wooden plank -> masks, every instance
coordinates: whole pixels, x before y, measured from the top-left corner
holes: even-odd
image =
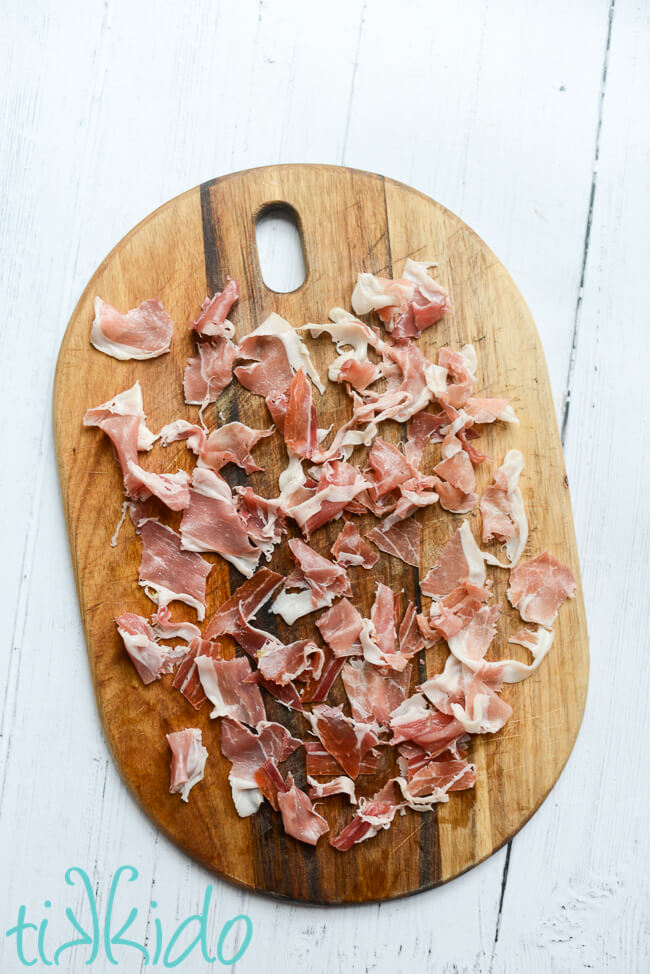
[[[324,318],[330,305],[346,303],[358,267],[380,271],[410,255],[439,257],[441,279],[449,286],[457,313],[421,339],[425,351],[471,339],[480,351],[479,389],[511,395],[522,422],[515,432],[491,429],[484,442],[498,461],[509,446],[520,446],[528,459],[526,495],[531,525],[530,554],[548,548],[577,570],[569,500],[543,356],[532,320],[512,281],[481,240],[448,211],[405,186],[365,173],[331,167],[291,166],[239,173],[183,195],[149,217],[114,249],[88,285],[64,337],[55,386],[55,429],[64,500],[98,706],[119,769],[141,804],[163,830],[194,857],[237,882],[295,898],[326,902],[382,899],[434,885],[472,866],[506,841],[533,812],[559,774],[578,730],[586,689],[587,643],[580,595],[564,609],[556,629],[556,646],[548,664],[524,684],[505,690],[521,722],[518,732],[476,742],[474,753],[484,778],[475,795],[451,801],[437,820],[406,814],[393,828],[342,857],[323,842],[313,851],[284,836],[271,813],[240,820],[234,811],[225,779],[228,766],[218,752],[219,733],[203,710],[197,717],[162,683],[143,689],[123,652],[111,619],[119,610],[148,611],[146,596],[135,586],[140,546],[131,529],[123,530],[114,553],[108,547],[120,499],[119,478],[108,443],[99,435],[80,431],[80,418],[88,406],[109,398],[141,376],[151,428],[196,411],[183,405],[180,374],[193,342],[189,331],[177,327],[171,355],[146,363],[115,363],[88,346],[92,299],[97,292],[120,307],[131,307],[146,294],[158,294],[179,324],[195,316],[206,288],[217,287],[228,272],[239,280],[242,297],[234,319],[241,337],[273,310],[295,323]],[[299,216],[308,276],[299,291],[280,295],[263,287],[253,236],[256,215],[276,200],[290,205]],[[188,724],[202,727],[211,756],[204,785],[186,808],[166,791],[168,755],[163,733]],[[216,406],[256,427],[268,422],[260,399],[239,391]],[[251,477],[252,487],[271,493],[287,458],[269,442],[259,454],[267,472]],[[223,561],[216,557],[209,587],[209,612],[216,610],[235,584]],[[377,574],[413,598],[415,580],[412,571],[383,558]],[[422,552],[426,568],[455,525],[438,515]],[[357,605],[367,615],[374,596],[374,578],[359,570],[352,573]],[[320,424],[340,424],[346,412],[339,389],[321,407]],[[185,452],[156,449],[149,462],[169,470],[189,461]],[[328,807],[333,833],[350,817],[340,800]],[[313,344],[316,364],[324,374],[332,350],[322,342]],[[331,524],[317,533],[317,548],[327,551],[339,528]],[[270,565],[285,573],[289,568],[286,551],[279,550]],[[505,574],[495,570],[495,591],[502,598],[507,582]],[[506,629],[497,642],[497,655],[506,654]],[[290,629],[297,636],[312,634],[308,623]],[[142,751],[152,756],[143,768]],[[218,837],[227,829],[227,847]]]

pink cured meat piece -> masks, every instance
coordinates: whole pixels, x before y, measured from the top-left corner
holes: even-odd
[[[288,787],[286,791],[278,791],[277,800],[285,832],[300,841],[315,846],[322,835],[329,831],[329,826],[326,820],[313,809],[311,799],[300,789],[294,783],[293,777],[290,773],[287,778]]]
[[[341,707],[335,708],[320,704],[313,709],[311,716],[312,729],[325,748],[340,765],[348,776],[355,779],[359,775],[362,758],[378,743],[377,735],[370,725],[360,723],[343,715]]]
[[[482,608],[490,595],[490,589],[464,582],[443,599],[436,607],[438,611],[427,619],[422,616],[418,616],[418,624],[425,638],[435,640],[441,638],[449,640],[466,627],[473,618]]]
[[[151,359],[169,352],[174,328],[174,323],[163,307],[159,300],[152,299],[143,301],[139,306],[124,313],[119,312],[115,307],[95,296],[94,309],[94,318],[90,338],[91,344],[97,349],[117,359]]]
[[[368,469],[367,474],[373,485],[369,489],[369,495],[375,501],[389,493],[413,477],[413,471],[403,454],[395,447],[380,438],[376,438],[368,456]]]
[[[322,783],[318,782],[310,776],[308,776],[308,783],[310,784],[309,797],[313,800],[320,800],[324,798],[336,795],[347,795],[351,804],[356,804],[355,784],[351,779],[346,776],[339,776],[327,782]]]
[[[310,679],[319,680],[322,674],[325,661],[325,654],[322,648],[316,645],[312,640],[305,639],[286,645],[273,641],[267,647],[263,647],[258,658],[258,669],[261,675],[267,680],[285,686],[295,680],[305,682]]]
[[[470,569],[463,547],[462,530],[458,528],[440,552],[434,565],[421,581],[420,586],[422,593],[435,599],[441,599],[451,594],[468,576]]]
[[[177,600],[185,603],[196,609],[199,621],[204,618],[206,601],[206,580],[212,566],[198,554],[182,550],[180,536],[169,527],[154,520],[146,520],[141,526],[142,554],[139,572],[140,585],[146,589],[151,588],[157,593],[157,600],[159,607],[166,606],[170,601]]]
[[[172,753],[169,793],[180,793],[182,800],[187,802],[191,788],[202,780],[208,752],[202,743],[202,731],[197,728],[189,728],[184,730],[167,734],[166,738]]]
[[[378,557],[367,542],[360,536],[356,525],[351,522],[347,522],[339,533],[331,550],[332,555],[338,564],[345,568],[355,566],[359,566],[369,570],[376,564]]]
[[[342,598],[316,620],[316,624],[324,640],[338,658],[362,654],[362,649],[359,638],[363,623],[362,617],[352,604],[346,598]]]
[[[222,659],[220,648],[218,644],[213,643],[198,636],[190,642],[187,652],[180,662],[171,685],[180,691],[194,709],[199,710],[207,700],[195,662],[197,656],[210,657],[215,660]]]
[[[186,404],[203,406],[216,401],[220,394],[232,382],[233,365],[238,353],[237,346],[227,338],[217,338],[200,342],[197,348],[197,355],[188,359],[184,375],[184,384],[185,400]]]
[[[380,525],[368,532],[366,536],[371,541],[382,551],[400,559],[407,564],[415,567],[419,566],[419,555],[422,533],[421,525],[412,516],[398,522],[388,529]]]
[[[269,760],[278,765],[287,759],[303,742],[293,737],[283,725],[267,721],[259,722],[255,733],[240,722],[229,717],[224,717],[221,722],[221,751],[232,766],[229,775],[235,805],[240,816],[245,817],[256,811],[262,800],[262,794],[259,790],[255,776],[259,769]]]
[[[221,476],[206,468],[195,467],[193,474],[189,505],[184,512],[180,527],[183,549],[190,551],[216,552],[229,561],[243,574],[250,578],[253,574],[262,550],[250,540],[245,523],[235,507],[230,487]]]
[[[253,727],[267,718],[260,690],[255,683],[246,682],[252,671],[249,660],[244,656],[228,660],[198,656],[195,661],[204,692],[215,708],[209,715],[213,718],[227,716]]]
[[[83,425],[87,427],[98,427],[111,440],[116,458],[123,476],[126,495],[136,500],[146,500],[151,494],[138,477],[129,471],[129,461],[137,464],[139,451],[150,450],[157,437],[147,428],[145,415],[143,409],[142,391],[138,381],[132,387],[117,395],[112,399],[96,407],[87,410],[83,417]]]
[[[339,851],[347,851],[355,844],[373,837],[382,829],[386,829],[390,827],[400,806],[396,798],[394,781],[390,780],[370,801],[360,801],[357,813],[348,825],[334,838],[330,839],[330,844]]]
[[[228,600],[223,603],[212,618],[205,631],[205,638],[212,639],[225,634],[230,634],[238,628],[241,613],[246,621],[255,616],[258,611],[263,607],[283,581],[283,576],[266,568],[260,568],[253,577],[238,587]]]
[[[306,756],[306,774],[311,775],[340,775],[343,770],[341,766],[336,760],[324,747],[320,741],[313,741],[305,740],[304,745]],[[379,753],[375,750],[370,750],[360,762],[359,775],[376,773],[379,762]]]
[[[421,697],[416,696],[407,699],[398,710],[391,715],[390,726],[393,732],[392,745],[396,745],[406,741],[413,742],[429,753],[432,758],[440,754],[465,733],[463,725],[454,717],[426,707]]]
[[[127,464],[130,483],[134,485],[139,484],[144,490],[136,486],[137,493],[141,496],[146,492],[160,499],[171,511],[181,511],[189,505],[190,498],[189,487],[189,475],[184,471],[180,470],[175,474],[159,473],[147,471],[131,459]]]
[[[404,702],[410,686],[411,670],[410,665],[400,672],[391,671],[386,677],[374,666],[363,660],[354,660],[345,664],[342,671],[342,678],[350,704],[353,718],[358,721],[368,723],[375,721],[380,725],[387,726],[392,712]]]
[[[133,613],[124,613],[115,620],[125,648],[142,682],[146,685],[158,679],[164,674],[172,672],[174,666],[178,660],[179,655],[178,651],[157,644],[153,631],[145,619]]]
[[[250,452],[260,440],[273,434],[273,429],[253,429],[242,423],[235,421],[224,425],[214,430],[207,436],[201,427],[183,420],[178,420],[162,428],[160,436],[163,446],[184,439],[189,449],[199,457],[198,465],[207,467],[218,473],[227,463],[233,463],[244,469],[247,474],[263,470],[255,461]]]
[[[201,309],[201,313],[192,326],[199,335],[207,337],[232,337],[232,330],[228,328],[227,317],[232,307],[239,297],[238,283],[235,279],[228,278],[222,291],[215,293],[211,299],[206,297]]]
[[[254,360],[251,365],[242,365],[235,368],[235,374],[240,384],[250,391],[265,398],[271,396],[275,397],[287,394],[293,377],[285,346],[280,338],[272,335],[260,335],[252,334],[243,338],[239,345],[239,359]]]
[[[318,422],[311,385],[301,367],[292,379],[289,389],[289,398],[283,426],[283,435],[290,453],[304,458],[311,459],[317,449]]]
[[[319,481],[315,491],[302,502],[287,508],[286,514],[296,520],[307,540],[313,532],[326,523],[338,517],[347,507],[369,484],[356,467],[344,461],[333,460],[323,464]]]
[[[550,628],[556,619],[559,608],[566,599],[574,596],[577,582],[571,571],[547,551],[527,561],[522,562],[512,570],[507,596],[510,602],[519,612],[524,621],[538,624]]]

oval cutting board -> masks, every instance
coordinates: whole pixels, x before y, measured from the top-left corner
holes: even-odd
[[[569,493],[544,355],[531,315],[508,273],[478,236],[446,208],[404,185],[371,173],[329,166],[292,165],[241,172],[203,184],[162,206],[122,239],[92,277],[70,321],[59,355],[54,394],[54,426],[64,505],[93,682],[103,729],[121,774],[145,812],[174,842],[207,867],[241,885],[300,900],[329,903],[387,899],[435,886],[479,863],[512,837],[546,797],[569,757],[583,714],[588,678],[588,643]],[[127,518],[114,549],[110,545],[123,500],[121,477],[107,437],[81,427],[82,413],[140,380],[151,430],[182,416],[196,421],[197,408],[184,405],[181,382],[184,365],[195,346],[188,323],[197,316],[203,297],[222,287],[227,274],[239,281],[241,297],[231,316],[240,338],[275,311],[295,325],[326,320],[332,305],[347,306],[358,270],[398,277],[408,256],[439,261],[436,277],[449,289],[455,312],[423,334],[420,345],[430,358],[439,346],[475,343],[479,361],[477,395],[510,397],[521,425],[486,427],[478,446],[492,458],[477,469],[478,491],[483,489],[508,448],[520,448],[527,461],[521,485],[531,527],[525,558],[548,548],[578,576],[577,596],[561,608],[550,655],[528,681],[503,689],[515,712],[501,733],[473,738],[470,754],[478,769],[477,785],[423,816],[407,810],[387,831],[341,855],[323,839],[315,850],[284,835],[277,814],[265,803],[259,813],[245,820],[237,817],[226,778],[229,765],[219,752],[219,722],[209,720],[209,704],[196,713],[166,679],[143,687],[122,647],[112,619],[124,610],[149,615],[154,607],[137,584],[140,544]],[[125,310],[158,295],[177,324],[170,354],[148,362],[118,362],[91,348],[89,338],[95,294]],[[294,293],[273,293],[262,282],[255,240],[256,218],[272,204],[287,204],[296,212],[305,252],[306,280]],[[188,726],[201,726],[209,754],[204,782],[194,789],[188,805],[168,792],[170,757],[164,734]],[[418,572],[383,553],[373,572],[351,569],[355,605],[367,616],[378,578],[414,599]],[[264,402],[233,382],[217,404],[205,411],[209,427],[237,418],[257,428],[270,424]],[[460,520],[436,506],[417,513],[424,529],[420,568],[424,574]],[[249,478],[255,490],[273,497],[287,454],[275,435],[258,446],[256,456],[266,470]],[[243,579],[216,555],[207,556],[215,565],[208,579],[208,618]],[[158,443],[142,462],[151,470],[191,469],[193,459],[181,443],[163,450]],[[316,397],[320,426],[340,425],[350,409],[342,389],[330,385],[324,398]],[[519,619],[506,604],[489,658],[527,655],[506,643]],[[328,799],[325,812],[335,835],[353,814],[343,798]],[[440,670],[447,650],[436,647],[423,656],[414,683]],[[265,695],[269,719],[279,719],[304,736],[305,724]],[[310,343],[314,360],[324,378],[334,347],[324,339]],[[312,539],[313,546],[327,554],[341,522],[324,526]],[[497,600],[504,604],[508,572],[489,568]],[[291,568],[285,544],[269,566],[285,573]],[[314,634],[311,616],[292,627],[293,639]],[[302,750],[287,763],[304,785]],[[397,443],[405,431],[388,422],[382,435]],[[372,795],[377,783],[361,777],[359,793]],[[423,465],[426,472],[439,458],[432,445]],[[244,482],[240,470],[227,469],[231,483]],[[469,515],[475,535],[480,536],[479,514]],[[329,700],[343,700],[339,680]],[[174,615],[192,618],[177,602]],[[279,622],[277,632],[285,638],[289,630]]]

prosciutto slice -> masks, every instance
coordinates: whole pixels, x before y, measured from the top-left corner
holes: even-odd
[[[190,478],[186,471],[179,470],[176,474],[158,473],[147,471],[130,459],[127,464],[129,481],[141,497],[146,493],[155,496],[165,504],[170,510],[177,511],[185,509],[189,504],[190,499],[189,486]],[[137,483],[141,487],[136,487]]]
[[[310,546],[298,538],[293,538],[288,543],[296,565],[290,576],[286,579],[285,587],[272,605],[272,611],[280,615],[288,625],[292,625],[300,617],[325,606],[331,606],[337,596],[352,594],[351,585],[344,569],[313,550]],[[299,589],[296,594],[288,590]]]
[[[154,358],[169,352],[174,328],[174,323],[163,307],[159,300],[145,300],[136,308],[124,313],[119,312],[115,307],[95,296],[94,307],[94,317],[90,337],[91,344],[100,351],[118,360],[136,359],[141,360]]]
[[[397,798],[395,783],[391,780],[369,800],[361,798],[359,802],[359,810],[349,824],[334,838],[330,840],[330,844],[339,851],[346,851],[356,844],[376,836],[380,830],[384,830],[390,828],[396,813],[401,806]]]
[[[367,533],[367,538],[371,541],[381,550],[401,560],[407,564],[418,567],[419,563],[419,554],[422,532],[421,525],[412,517],[408,517],[387,529],[381,524]]]
[[[324,524],[338,517],[358,495],[368,487],[369,483],[356,467],[344,461],[327,461],[320,469],[320,477],[315,489],[299,487],[297,493],[294,485],[284,497],[283,502],[283,511],[297,522],[307,540],[315,530]]]
[[[287,447],[292,454],[308,459],[312,458],[317,451],[318,445],[318,429],[316,409],[313,399],[311,386],[302,367],[300,368],[292,379],[289,387],[288,402],[283,425],[283,434]]]
[[[340,775],[343,770],[341,766],[335,759],[324,747],[320,741],[311,741],[307,740],[303,742],[306,754],[306,771],[308,775]],[[379,760],[379,752],[371,749],[360,762],[359,775],[373,774],[377,771]]]
[[[313,708],[311,714],[305,714],[311,725],[312,733],[317,736],[323,746],[350,778],[356,779],[360,772],[362,759],[378,742],[377,734],[371,725],[359,722],[344,715],[341,706],[334,708],[320,704]]]
[[[355,566],[372,569],[379,558],[367,542],[361,537],[355,524],[347,521],[339,533],[331,550],[332,556],[339,565],[344,568]]]
[[[187,652],[183,657],[175,673],[172,685],[175,689],[178,689],[195,710],[199,710],[207,700],[200,678],[196,663],[197,656],[207,657],[217,660],[222,659],[220,646],[208,640],[201,638],[200,634],[190,641]]]
[[[158,609],[158,611],[151,616],[151,627],[157,639],[167,639],[178,638],[184,641],[189,645],[192,641],[201,635],[199,627],[190,622],[182,621],[174,621],[171,616],[171,610],[166,606]]]
[[[402,278],[391,280],[364,273],[359,274],[352,296],[352,307],[356,314],[366,314],[372,310],[376,311],[395,341],[404,341],[419,337],[424,330],[430,327],[452,310],[446,290],[427,273],[428,268],[434,265],[430,262],[415,261],[410,258],[406,262]]]
[[[525,562],[522,562],[512,570],[507,595],[510,602],[519,612],[524,621],[539,624],[548,628],[552,627],[560,607],[565,600],[574,596],[576,585],[576,579],[571,571],[547,551]]]
[[[205,639],[213,639],[224,634],[232,634],[238,627],[240,623],[240,614],[246,622],[255,616],[271,597],[284,579],[281,575],[266,568],[260,568],[254,576],[238,587],[228,600],[223,603],[212,618],[205,631]]]
[[[524,550],[528,537],[528,524],[518,480],[524,467],[524,456],[517,450],[509,450],[502,465],[495,473],[494,483],[485,490],[481,498],[479,506],[481,511],[483,532],[482,537],[484,543],[495,539],[504,543],[507,558],[511,566],[516,565]]]
[[[323,334],[328,334],[335,345],[339,356],[329,365],[328,374],[330,381],[340,383],[348,383],[358,391],[362,391],[382,375],[382,365],[369,360],[368,347],[378,349],[383,344],[377,332],[354,317],[342,308],[334,308],[328,313],[332,323],[320,324],[306,324],[302,330],[308,330],[312,337],[316,338]]]
[[[293,777],[290,773],[287,778],[287,787],[285,791],[278,791],[277,800],[285,832],[302,842],[315,846],[319,838],[329,830],[329,826],[326,820],[313,809],[311,799],[300,789],[294,783]]]
[[[239,298],[239,291],[237,281],[228,277],[222,292],[216,292],[211,299],[206,297],[201,309],[201,313],[192,326],[195,332],[202,337],[215,337],[232,338],[234,334],[234,327],[227,317],[233,305]]]
[[[448,403],[456,409],[463,407],[471,396],[473,386],[476,380],[477,358],[474,347],[468,343],[459,351],[446,347],[440,349],[438,356],[438,369],[435,374],[435,390],[436,398],[442,403]]]
[[[448,424],[448,418],[444,412],[434,414],[422,411],[416,414],[409,422],[407,432],[407,439],[404,451],[406,459],[413,468],[417,469],[420,465],[426,444],[430,442],[442,442],[444,438],[441,428]]]
[[[397,637],[395,619],[395,596],[391,588],[380,582],[377,586],[376,596],[371,612],[371,620],[363,620],[362,630],[359,637],[363,651],[364,658],[367,662],[379,667],[388,667],[395,670],[402,671],[408,666],[408,657],[401,654],[396,647]]]
[[[294,374],[303,368],[321,394],[326,390],[306,348],[299,335],[286,320],[273,313],[256,329],[241,340],[239,347],[239,359],[252,360],[253,364],[238,366],[234,371],[239,382],[252,392],[263,397],[278,396],[287,393]]]
[[[166,739],[172,752],[171,769],[170,794],[180,793],[182,800],[188,802],[189,794],[192,788],[203,779],[208,752],[202,743],[202,731],[198,728],[186,728],[188,729],[167,734]]]
[[[519,424],[518,418],[508,400],[503,398],[491,398],[469,397],[463,407],[466,414],[472,418],[475,423],[481,424],[492,423],[499,420],[506,423]]]
[[[198,464],[218,472],[228,463],[233,463],[242,468],[248,474],[263,470],[252,457],[251,450],[261,440],[273,434],[273,428],[259,430],[251,428],[237,421],[226,424],[213,431],[207,436],[201,427],[183,420],[177,420],[162,429],[160,434],[163,447],[179,440],[186,440],[187,446],[199,457]]]
[[[503,681],[499,672],[490,665],[479,665],[475,672],[460,662],[452,653],[446,662],[443,672],[431,678],[419,688],[435,707],[443,713],[452,715],[460,722],[467,733],[494,733],[501,729],[512,714],[511,706],[498,696]]]
[[[390,726],[393,733],[392,744],[398,744],[404,741],[409,741],[418,745],[433,758],[445,751],[456,739],[465,733],[463,726],[456,718],[439,712],[428,707],[422,694],[415,694],[408,698],[390,716]]]
[[[309,796],[312,800],[321,799],[335,795],[343,794],[348,796],[350,804],[357,804],[354,781],[346,776],[339,776],[327,782],[320,783],[312,777],[308,775],[307,780],[310,786]]]
[[[316,621],[316,625],[320,631],[324,640],[337,658],[361,655],[362,649],[359,638],[363,625],[363,619],[357,610],[345,597],[338,601],[327,611],[321,614]]]
[[[237,347],[229,338],[219,337],[200,342],[197,347],[197,355],[188,359],[184,375],[184,384],[185,402],[190,405],[198,405],[203,407],[215,401],[232,380],[233,365],[238,353]]]
[[[244,575],[249,578],[254,574],[262,549],[251,541],[246,528],[246,523],[235,507],[230,487],[221,476],[206,468],[196,467],[193,473],[189,507],[184,512],[180,527],[183,550],[197,552],[216,552],[228,561]]]
[[[134,499],[145,499],[151,494],[136,475],[129,472],[129,460],[137,463],[138,451],[149,451],[157,438],[148,428],[143,408],[142,390],[138,381],[132,387],[97,407],[88,410],[83,416],[83,425],[87,427],[98,427],[108,436],[112,443],[124,480],[125,493]]]
[[[172,672],[174,666],[183,652],[166,646],[161,646],[156,643],[154,633],[145,619],[133,613],[124,613],[115,620],[125,648],[142,682],[146,685],[160,678],[163,674]]]
[[[206,604],[206,580],[212,566],[198,554],[183,550],[181,537],[169,527],[149,518],[141,525],[142,552],[139,574],[139,583],[150,598],[157,602],[159,609],[165,607],[172,601],[181,601],[196,610],[199,621],[204,620]]]
[[[196,666],[203,689],[214,708],[210,714],[211,718],[228,716],[245,724],[255,726],[266,718],[266,714],[260,690],[257,684],[246,682],[252,671],[249,661],[245,656],[229,660],[216,660],[208,656],[196,656]]]
[[[240,817],[246,817],[257,811],[264,797],[254,777],[258,769],[270,759],[277,765],[286,760],[298,747],[302,746],[302,741],[292,737],[287,729],[281,724],[265,721],[259,722],[255,733],[240,722],[229,717],[224,717],[221,723],[221,749],[223,754],[232,765],[228,776],[236,809]]]
[[[442,450],[443,460],[434,467],[434,472],[437,476],[435,482],[435,487],[439,497],[441,506],[453,513],[467,513],[475,507],[478,501],[478,496],[475,491],[476,480],[472,462],[457,436],[452,434],[445,437]]]
[[[468,521],[465,520],[442,549],[435,564],[427,573],[420,583],[421,592],[439,601],[449,595],[464,582],[467,581],[476,586],[484,585],[486,575],[484,558],[473,537]]]
[[[385,676],[374,666],[363,660],[352,660],[343,665],[342,678],[351,707],[352,715],[355,720],[370,724],[374,722],[381,726],[388,726],[391,714],[404,702],[410,686],[411,666],[407,665],[401,672],[393,672]]]
[[[325,662],[325,652],[312,640],[306,639],[294,642],[288,645],[284,645],[273,639],[264,644],[258,654],[258,668],[260,673],[266,680],[284,686],[296,680],[304,682],[310,679],[318,681],[322,675]]]

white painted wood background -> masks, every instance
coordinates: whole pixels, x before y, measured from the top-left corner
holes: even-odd
[[[626,0],[458,0],[445,4],[422,0],[333,0],[317,5],[306,0],[104,0],[25,0],[3,6],[0,40],[0,302],[4,520],[0,566],[5,617],[0,683],[4,687],[0,747],[0,970],[21,970],[5,934],[22,902],[40,919],[49,896],[53,942],[65,939],[64,905],[82,900],[62,883],[65,868],[78,864],[92,875],[102,904],[114,869],[129,862],[142,874],[129,898],[142,911],[134,927],[143,936],[150,897],[166,927],[200,907],[204,889],[214,879],[160,836],[131,800],[110,759],[95,711],[60,503],[51,432],[51,387],[57,349],[77,297],[98,263],[127,230],[159,204],[200,181],[237,169],[275,162],[311,161],[353,165],[401,179],[443,202],[479,232],[509,268],[532,309],[544,343],[565,445],[590,626],[592,665],[587,713],[574,753],[549,799],[507,849],[445,887],[380,907],[312,908],[273,902],[215,881],[211,935],[231,916],[246,911],[255,924],[252,945],[233,971],[275,974],[295,969],[381,974],[433,972],[646,972],[648,968],[647,732],[649,651],[648,372],[650,357],[650,131],[650,21],[648,4]],[[85,969],[83,949],[62,963],[67,972],[114,970],[105,960]],[[123,950],[121,969],[137,971],[141,962]],[[196,974],[211,969],[196,959],[182,966]]]

